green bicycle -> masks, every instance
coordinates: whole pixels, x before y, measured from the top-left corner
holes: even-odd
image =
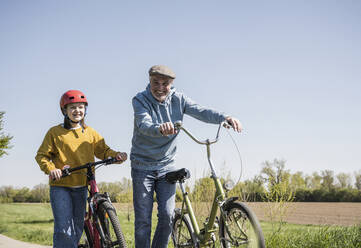
[[[237,201],[238,197],[227,198],[226,193],[231,189],[229,185],[222,185],[220,180],[217,176],[211,158],[210,145],[218,142],[220,130],[222,126],[229,127],[227,123],[224,122],[219,125],[215,140],[210,140],[200,141],[182,126],[182,122],[173,123],[178,130],[182,130],[197,143],[201,145],[206,145],[208,161],[211,171],[211,178],[213,179],[216,190],[209,217],[206,220],[202,229],[199,228],[188,194],[184,189],[183,184],[190,176],[189,171],[185,168],[175,171],[167,173],[166,176],[167,181],[173,183],[179,183],[183,198],[181,209],[175,209],[175,213],[173,223],[172,237],[173,243],[176,248],[185,247],[215,247],[217,239],[216,232],[219,231],[219,240],[222,248],[235,247],[265,247],[264,237],[259,223],[256,216],[244,203]],[[219,216],[217,216],[219,208],[220,212]]]

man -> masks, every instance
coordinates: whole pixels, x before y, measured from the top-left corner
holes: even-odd
[[[149,73],[150,82],[145,91],[139,93],[134,97],[132,101],[134,112],[134,129],[133,133],[131,153],[130,157],[131,161],[133,186],[133,200],[135,216],[135,244],[136,248],[150,248],[151,223],[151,219],[153,207],[153,197],[155,192],[158,205],[158,222],[152,243],[152,248],[166,248],[171,232],[171,228],[173,213],[175,206],[175,198],[176,184],[170,184],[165,179],[165,174],[175,169],[176,140],[177,134],[173,124],[176,121],[182,121],[184,113],[204,122],[218,124],[225,120],[229,122],[235,131],[241,132],[241,124],[237,119],[214,110],[202,107],[183,94],[177,91],[173,86],[173,82],[175,78],[175,74],[169,67],[162,65],[155,65],[150,68]]]

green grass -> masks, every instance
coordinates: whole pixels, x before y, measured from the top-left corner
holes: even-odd
[[[322,226],[287,224],[283,225],[281,232],[275,232],[275,226],[268,222],[261,222],[262,229],[266,238],[267,247],[283,248],[294,247],[310,248],[335,247],[350,247],[361,248],[361,225],[352,227]],[[53,219],[51,208],[49,204],[0,204],[0,233],[9,237],[27,242],[48,245],[52,245]],[[134,247],[134,217],[133,210],[130,204],[116,204],[116,206],[121,226],[129,247]],[[153,233],[156,225],[156,211],[154,211],[153,220]]]
[[[292,248],[294,247],[311,248],[361,248],[361,224],[357,226],[349,227],[331,226],[291,225],[287,224],[285,228],[280,232],[273,235],[268,235],[266,239],[266,243],[267,247],[273,247]]]
[[[53,219],[52,212],[51,208],[49,204],[0,204],[0,233],[7,236],[15,239],[33,243],[52,245]]]

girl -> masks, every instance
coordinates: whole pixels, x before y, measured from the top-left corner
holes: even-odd
[[[87,193],[87,182],[85,173],[75,173],[70,176],[63,178],[61,169],[65,167],[74,167],[85,164],[89,162],[94,162],[94,156],[100,159],[105,159],[109,157],[116,157],[121,163],[127,159],[127,154],[110,149],[106,144],[102,136],[92,128],[85,125],[84,118],[86,114],[88,103],[84,94],[77,90],[69,90],[62,95],[60,102],[60,107],[64,117],[64,123],[53,127],[48,131],[36,155],[36,160],[42,171],[49,175],[50,193],[50,198],[54,219],[54,224],[53,247],[58,248],[76,248],[82,234],[83,230]]]

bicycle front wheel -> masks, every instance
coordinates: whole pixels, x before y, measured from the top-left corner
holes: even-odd
[[[110,202],[105,201],[99,205],[97,213],[98,214],[100,223],[104,233],[105,238],[102,242],[104,248],[116,247],[117,248],[126,248],[126,242],[122,231],[120,225],[119,220],[116,214],[116,212],[114,208]]]
[[[175,248],[188,247],[193,247],[197,248],[198,247],[194,233],[192,226],[191,226],[189,218],[187,214],[186,214],[182,216],[180,212],[176,210],[175,215],[173,222],[172,237],[173,243]]]
[[[220,236],[221,244],[223,248],[237,247],[265,248],[265,243],[262,231],[259,223],[256,217],[253,213],[245,204],[238,202],[229,202],[224,208],[221,214],[220,223]]]

